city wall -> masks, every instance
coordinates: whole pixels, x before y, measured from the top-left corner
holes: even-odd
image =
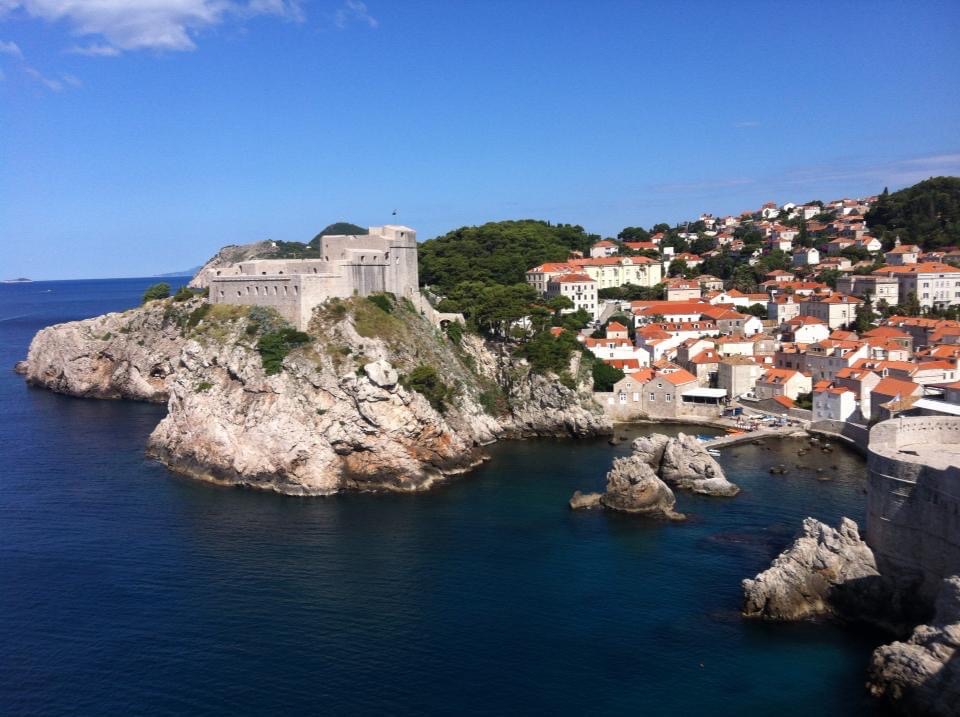
[[[914,578],[919,582],[918,597],[931,606],[943,578],[960,572],[960,418],[948,417],[901,417],[882,422],[873,427],[869,435],[866,540],[876,555],[881,573],[908,580]]]

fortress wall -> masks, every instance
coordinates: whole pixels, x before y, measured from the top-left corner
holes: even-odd
[[[418,295],[418,265],[416,233],[407,227],[389,225],[384,227],[371,227],[368,235],[342,235],[321,237],[319,248],[324,258],[299,260],[273,259],[244,261],[232,266],[218,268],[210,278],[210,302],[240,305],[261,305],[275,308],[283,317],[301,329],[305,329],[316,306],[333,297],[345,298],[387,291],[399,297]]]
[[[894,418],[878,424],[871,429],[868,456],[868,483],[866,539],[876,555],[881,573],[908,578],[915,575],[920,581],[918,597],[931,606],[943,577],[960,573],[960,467],[949,447],[960,446],[960,418],[944,417]]]
[[[283,317],[295,325],[299,323],[299,316],[301,284],[299,277],[273,276],[257,280],[251,276],[216,276],[210,281],[209,300],[211,304],[260,305],[275,308]]]

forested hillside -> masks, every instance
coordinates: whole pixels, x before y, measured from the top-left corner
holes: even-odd
[[[486,223],[480,226],[462,227],[437,238],[421,243],[419,253],[420,282],[434,287],[443,295],[462,282],[477,281],[487,284],[499,284],[510,285],[524,282],[527,269],[543,262],[566,260],[571,250],[578,250],[587,253],[591,244],[600,239],[598,235],[587,234],[580,225],[553,225],[548,222],[533,220],[518,220]]]
[[[960,177],[935,177],[893,193],[883,192],[874,206],[866,215],[867,224],[875,235],[889,245],[893,242],[895,236],[899,236],[902,243],[919,244],[925,251],[960,244]]]

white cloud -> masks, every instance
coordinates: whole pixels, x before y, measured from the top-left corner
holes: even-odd
[[[32,67],[28,67],[23,68],[25,73],[34,80],[48,89],[54,92],[61,92],[64,88],[64,83],[60,80],[48,77],[44,75],[39,71]]]
[[[121,54],[120,50],[110,45],[96,43],[85,46],[73,46],[63,51],[68,54],[73,54],[97,57],[112,57]]]
[[[366,25],[372,29],[376,29],[379,25],[378,20],[370,14],[365,3],[360,0],[345,0],[344,5],[335,12],[334,19],[334,24],[339,28],[343,29],[352,22],[358,22]]]
[[[273,15],[296,21],[303,20],[302,0],[0,0],[0,15],[17,12],[50,22],[62,22],[68,25],[72,33],[80,37],[99,37],[106,41],[105,45],[97,44],[89,47],[108,47],[120,50],[139,50],[182,51],[195,49],[195,36],[203,30],[220,24],[232,17],[245,18],[257,15]]]
[[[18,59],[23,59],[23,54],[19,46],[14,42],[0,40],[0,54],[14,57]]]

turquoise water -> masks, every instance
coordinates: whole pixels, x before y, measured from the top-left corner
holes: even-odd
[[[842,514],[863,520],[864,463],[846,451],[797,458],[793,442],[728,449],[720,461],[744,491],[733,500],[678,494],[678,508],[691,517],[681,524],[597,512],[570,512],[565,503],[574,490],[599,489],[613,456],[630,450],[601,440],[507,442],[491,447],[492,460],[476,471],[422,496],[357,494],[323,499],[301,499],[212,486],[176,477],[142,455],[146,437],[165,409],[144,404],[79,400],[25,387],[20,377],[3,370],[0,380],[0,659],[0,714],[327,714],[510,713],[687,715],[875,715],[862,689],[869,652],[883,637],[824,625],[763,625],[739,618],[740,580],[764,568],[809,514],[834,523]],[[131,305],[150,279],[0,286],[0,363],[8,367],[24,355],[31,335],[43,325]],[[784,476],[769,476],[769,465],[807,463]],[[817,466],[824,466],[832,481],[816,481]]]

